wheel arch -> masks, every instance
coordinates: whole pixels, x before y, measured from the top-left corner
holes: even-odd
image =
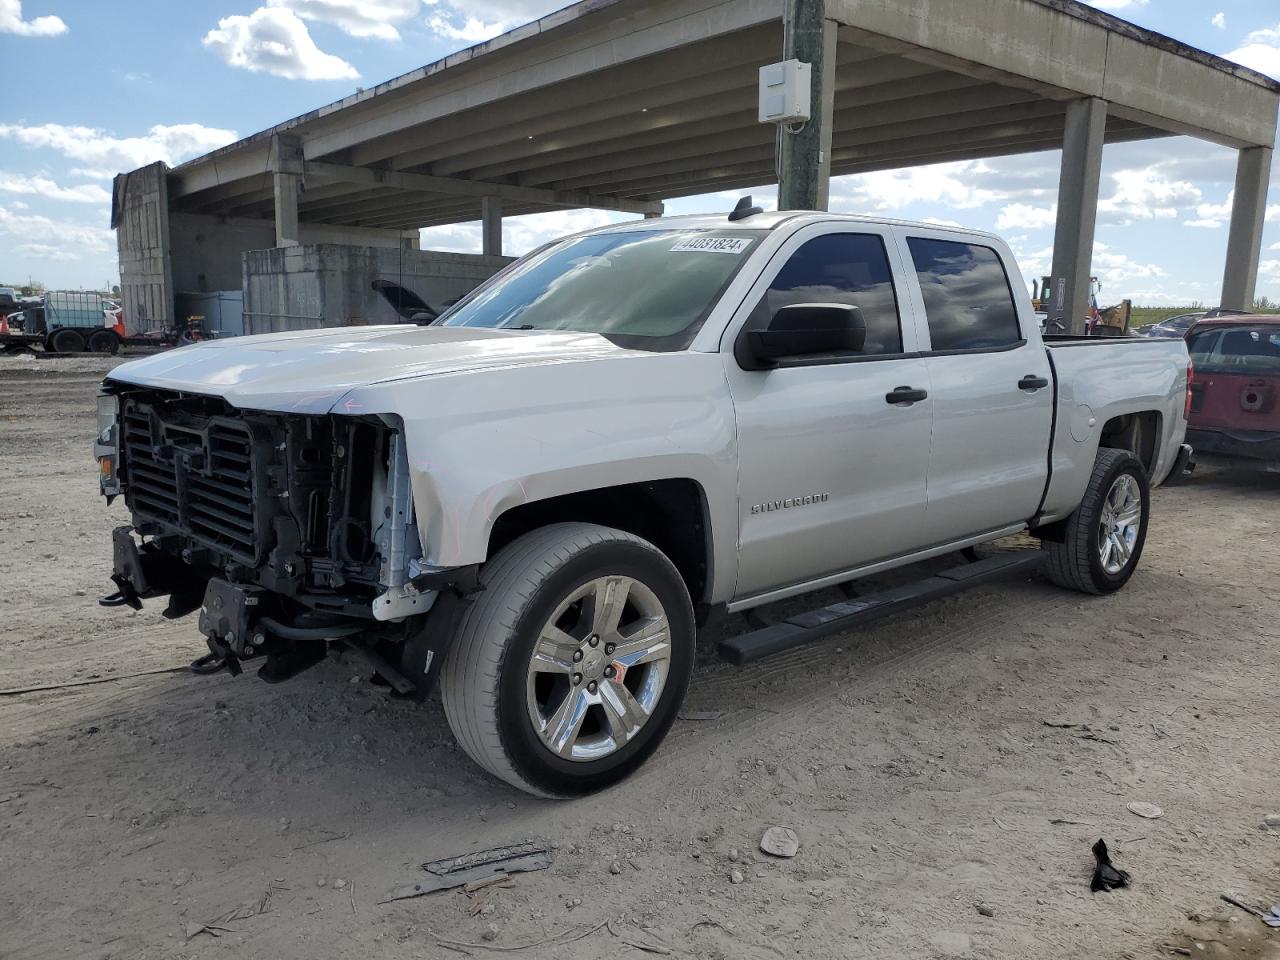
[[[487,558],[491,558],[506,545],[526,533],[551,524],[572,521],[593,523],[634,534],[652,543],[670,559],[685,582],[696,609],[709,603],[715,570],[711,515],[706,491],[700,481],[685,477],[672,477],[584,489],[530,501],[510,507],[495,517],[488,533]]]

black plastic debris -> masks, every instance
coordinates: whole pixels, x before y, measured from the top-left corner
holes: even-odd
[[[1096,863],[1091,883],[1092,892],[1107,891],[1130,886],[1131,878],[1129,873],[1114,866],[1111,861],[1108,849],[1103,839],[1099,839],[1092,848]]]

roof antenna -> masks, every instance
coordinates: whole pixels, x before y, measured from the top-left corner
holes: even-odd
[[[757,206],[752,206],[752,197],[748,195],[741,197],[735,208],[728,216],[728,220],[732,222],[744,219],[764,212],[762,208]]]

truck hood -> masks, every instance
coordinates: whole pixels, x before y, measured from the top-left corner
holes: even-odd
[[[235,407],[301,413],[327,413],[354,388],[396,380],[495,368],[579,361],[635,354],[594,333],[499,330],[482,328],[394,326],[328,328],[209,341],[123,364],[109,373],[108,381],[222,397]]]

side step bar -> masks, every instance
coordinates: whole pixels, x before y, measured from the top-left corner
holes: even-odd
[[[1015,572],[1027,572],[1038,568],[1046,557],[1040,549],[1027,549],[1002,553],[952,568],[930,577],[887,590],[793,615],[784,621],[724,640],[718,646],[719,658],[736,665],[743,665],[808,643],[830,634],[897,614],[931,601]]]

